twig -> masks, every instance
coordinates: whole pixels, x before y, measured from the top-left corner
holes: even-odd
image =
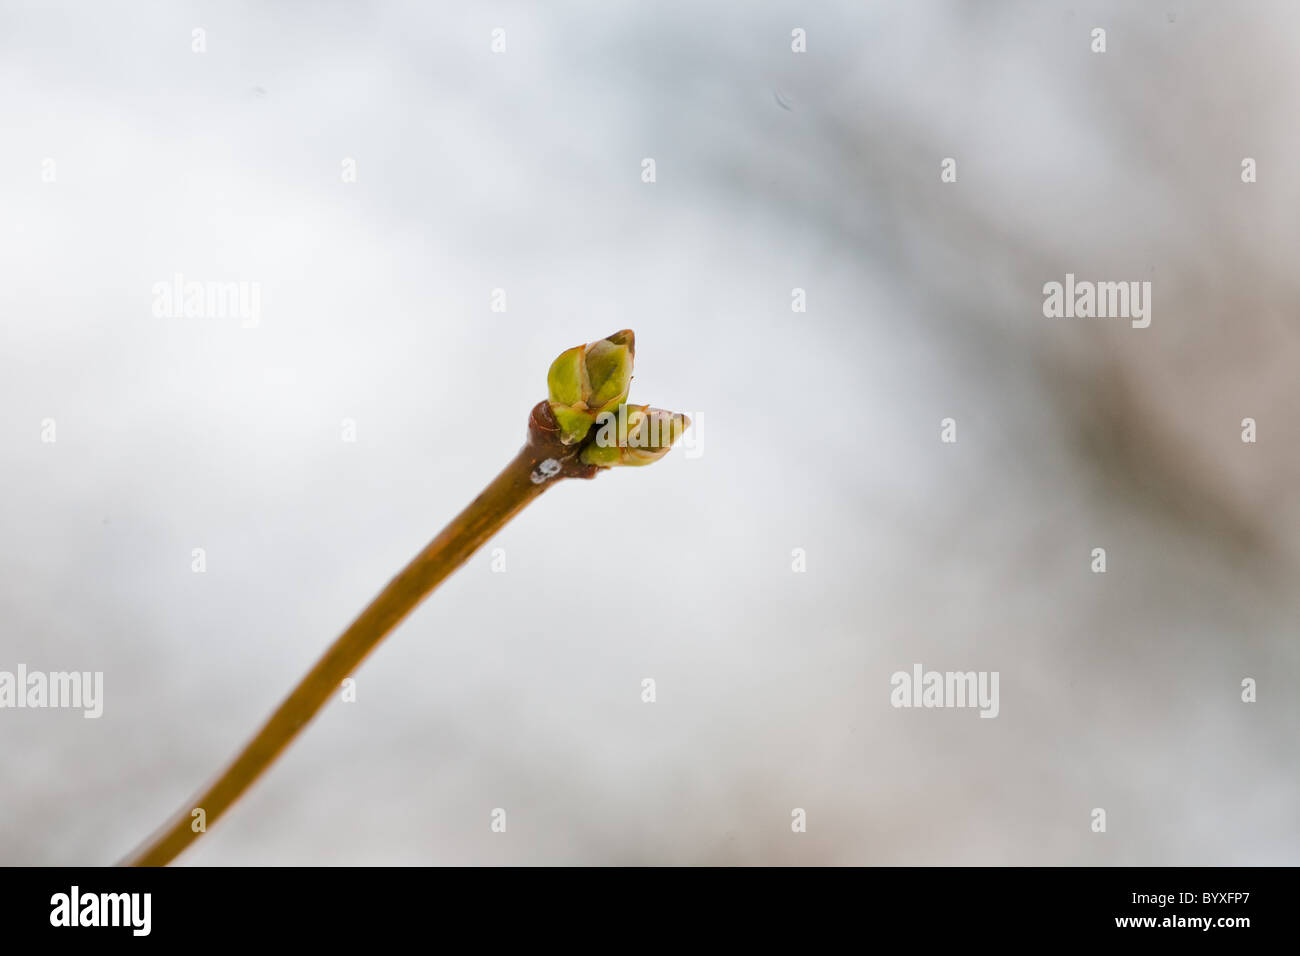
[[[549,399],[536,405],[530,417],[527,443],[501,473],[398,574],[333,644],[229,766],[206,790],[180,811],[124,863],[135,866],[163,866],[177,857],[229,808],[279,756],[377,645],[432,591],[520,511],[558,481],[567,478],[590,478],[613,464],[643,464],[662,456],[688,423],[684,417],[635,407],[631,414],[633,423],[664,422],[665,434],[651,443],[637,442],[636,423],[629,443],[625,401],[631,377],[633,334],[625,330],[596,343],[563,353],[551,367]],[[596,415],[621,410],[626,425],[615,443],[596,436]],[[581,381],[570,389],[565,382],[566,369]],[[196,830],[195,811],[203,810],[205,826]],[[608,399],[588,407],[593,395]],[[583,424],[589,417],[593,421],[590,433]]]

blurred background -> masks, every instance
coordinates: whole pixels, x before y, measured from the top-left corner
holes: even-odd
[[[639,336],[633,400],[691,413],[694,443],[656,465],[558,486],[519,517],[404,623],[357,674],[356,703],[333,702],[272,770],[182,861],[208,864],[1298,864],[1300,444],[1297,28],[1295,4],[939,2],[379,3],[2,3],[0,16],[0,669],[103,671],[105,712],[0,709],[0,864],[108,864],[120,859],[219,771],[353,616],[513,456],[556,353],[626,326]],[[891,673],[924,668],[1000,672],[1000,714],[891,708]],[[1065,277],[1152,283],[1152,322],[1044,318],[1042,286]],[[154,314],[154,284],[256,282],[258,320]],[[1242,703],[1242,679],[1258,681],[1258,702]]]

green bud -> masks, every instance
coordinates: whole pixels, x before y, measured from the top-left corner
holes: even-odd
[[[554,361],[548,373],[548,387],[550,402],[573,406],[583,400],[584,355],[585,346],[577,346],[561,353]]]
[[[663,457],[691,423],[685,415],[645,406],[622,405],[616,412],[605,412],[599,416],[598,429],[594,438],[580,453],[581,462],[599,467],[638,466],[649,464]]]
[[[548,401],[561,430],[561,439],[564,444],[573,444],[584,439],[601,413],[615,409],[626,400],[631,381],[635,346],[632,330],[623,330],[595,342],[565,350],[552,364],[548,373]]]

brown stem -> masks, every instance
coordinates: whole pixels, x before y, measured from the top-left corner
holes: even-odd
[[[319,711],[361,662],[422,600],[516,514],[558,480],[569,477],[591,478],[599,469],[580,463],[576,446],[560,445],[558,427],[545,401],[532,410],[527,443],[505,469],[396,576],[322,656],[218,779],[125,861],[128,866],[165,866],[201,835],[192,828],[193,810],[203,808],[207,825],[213,824],[257,779]]]

